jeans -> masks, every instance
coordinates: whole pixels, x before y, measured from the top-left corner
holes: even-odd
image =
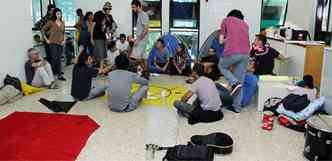
[[[198,105],[199,107],[199,101],[195,100],[193,104],[189,104],[185,102],[181,101],[176,101],[174,102],[174,106],[178,111],[179,114],[187,118],[189,118],[191,113],[193,112],[195,108],[197,108]]]
[[[47,62],[44,66],[37,68],[32,82],[31,85],[37,87],[42,87],[51,85],[52,82],[55,81],[54,76],[51,67],[52,66],[48,63]]]
[[[227,57],[224,57],[219,60],[219,62],[218,66],[225,78],[229,83],[229,84],[233,86],[234,85],[237,83],[243,83],[244,81],[245,76],[247,68],[248,63],[248,59],[249,59],[248,55],[238,54],[233,54]],[[234,109],[238,112],[240,112],[242,108],[241,107],[241,102],[243,93],[241,89],[240,92],[236,95],[234,95],[234,100],[233,105]],[[233,73],[231,72],[230,67],[233,66]]]
[[[54,44],[49,44],[49,49],[50,59],[51,59],[49,63],[50,63],[54,74],[57,75],[61,75],[62,69],[61,61],[61,57],[63,54],[63,47],[62,45]]]
[[[136,110],[138,107],[143,98],[147,95],[148,90],[148,86],[141,86],[139,90],[132,96],[129,102],[129,103],[125,109],[120,111],[119,110],[111,109],[112,111],[117,112],[130,112]]]
[[[104,95],[106,90],[107,90],[107,86],[98,85],[94,85],[91,89],[89,94],[87,98],[84,99],[84,101],[88,101],[90,100]]]

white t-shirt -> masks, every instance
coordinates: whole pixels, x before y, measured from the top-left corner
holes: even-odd
[[[200,101],[202,109],[205,110],[216,111],[220,110],[222,103],[220,98],[219,93],[214,82],[210,79],[206,77],[202,76],[191,85],[190,90],[191,92],[195,93]]]
[[[121,51],[129,50],[128,49],[129,45],[128,41],[125,41],[125,43],[121,43],[121,41],[119,40],[117,40],[116,45],[117,49]]]

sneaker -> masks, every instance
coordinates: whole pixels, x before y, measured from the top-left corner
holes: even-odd
[[[226,108],[228,110],[235,113],[241,113],[237,111],[236,111],[234,107],[232,106],[230,106]]]
[[[62,76],[60,76],[59,75],[58,80],[62,81],[66,81],[66,79]]]
[[[238,94],[238,91],[242,88],[242,84],[238,83],[237,83],[233,85],[232,86],[231,96],[234,96],[237,92]]]

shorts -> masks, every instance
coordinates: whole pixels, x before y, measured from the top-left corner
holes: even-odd
[[[97,61],[104,60],[107,56],[106,41],[107,40],[95,40],[95,44],[93,54],[93,56]]]
[[[132,53],[130,57],[136,59],[146,59],[148,58],[148,54],[146,54],[147,42],[139,42],[139,44],[133,48],[133,49]]]

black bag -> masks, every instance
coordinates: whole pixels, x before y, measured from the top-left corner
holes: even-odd
[[[170,148],[168,148],[166,155],[163,159],[163,161],[213,161],[214,157],[214,154],[212,149],[207,147],[208,146],[194,145],[177,145],[177,146]]]
[[[18,90],[21,92],[22,92],[22,88],[21,83],[19,79],[15,77],[11,77],[11,76],[7,74],[4,80],[4,85],[9,85],[13,86]]]
[[[264,103],[264,107],[263,111],[270,111],[274,113],[275,115],[279,115],[277,111],[276,111],[278,108],[280,104],[281,104],[283,99],[281,98],[275,97],[274,97],[267,99]]]
[[[310,102],[307,95],[301,95],[303,96],[292,94],[291,94],[284,98],[282,102],[285,109],[297,113],[301,111],[307,107],[310,103]]]

